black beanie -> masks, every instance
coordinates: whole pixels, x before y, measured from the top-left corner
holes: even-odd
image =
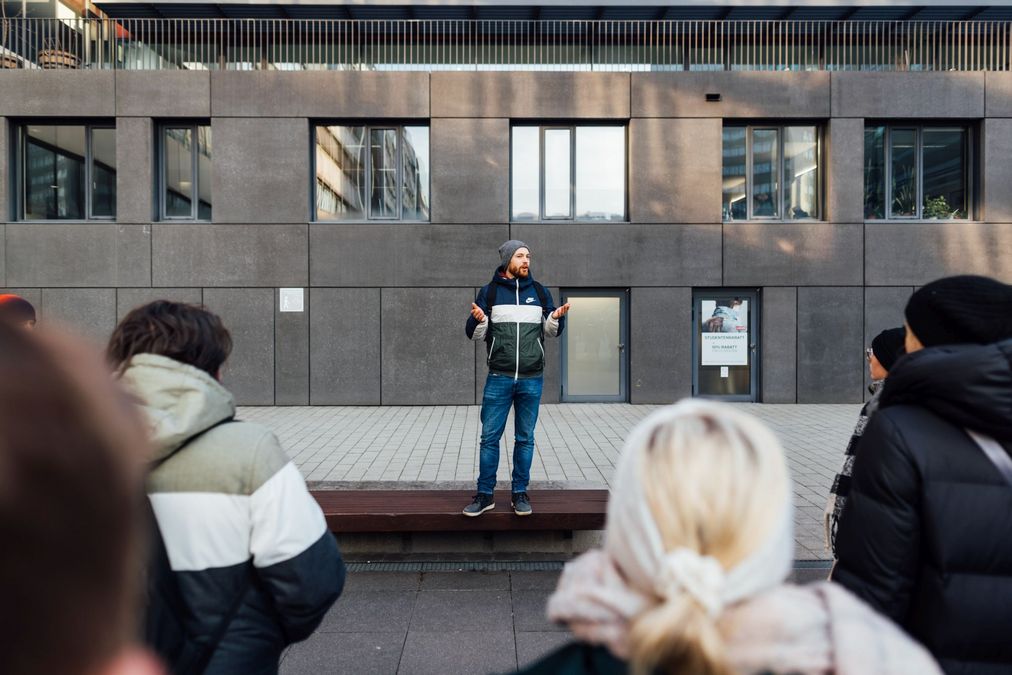
[[[1012,286],[987,277],[967,275],[939,279],[920,288],[910,297],[905,310],[905,317],[912,332],[925,347],[952,344],[988,344],[1012,337]]]
[[[901,327],[881,331],[872,341],[872,349],[875,356],[878,361],[886,371],[891,370],[897,359],[905,353],[905,328]]]

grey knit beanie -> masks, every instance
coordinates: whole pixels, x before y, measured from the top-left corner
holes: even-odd
[[[501,259],[501,263],[499,269],[506,270],[511,259],[518,249],[523,248],[527,248],[530,252],[530,247],[522,241],[518,240],[508,240],[499,247],[498,252]]]

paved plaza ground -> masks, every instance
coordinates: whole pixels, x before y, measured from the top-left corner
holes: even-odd
[[[273,429],[312,486],[338,488],[378,483],[385,487],[418,488],[428,486],[472,488],[477,472],[477,450],[480,427],[479,406],[365,407],[242,407],[238,414],[243,419],[263,423]],[[827,558],[823,545],[822,512],[832,479],[842,462],[843,452],[858,416],[860,405],[802,405],[736,404],[770,424],[784,443],[794,481],[796,502],[796,559],[808,560]],[[532,490],[540,487],[579,488],[608,486],[623,441],[631,427],[658,406],[619,404],[543,404],[536,432],[536,453],[532,467]],[[507,489],[513,442],[509,420],[499,467],[500,489]]]
[[[361,571],[365,565],[352,565],[345,591],[314,635],[289,649],[282,660],[281,675],[428,675],[506,673],[527,665],[573,638],[568,633],[545,618],[545,605],[557,581],[559,570],[532,571],[512,569],[497,571]],[[825,578],[829,570],[823,565],[796,567],[792,580],[802,582]]]

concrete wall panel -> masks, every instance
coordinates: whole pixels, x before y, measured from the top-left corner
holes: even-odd
[[[154,199],[155,169],[154,129],[151,119],[142,117],[134,118],[124,117],[117,120],[116,137],[117,183],[117,199],[116,212],[118,222],[148,222],[154,220],[156,211]]]
[[[507,223],[509,212],[510,125],[508,119],[433,119],[431,123],[431,218],[434,223]]]
[[[361,118],[429,118],[429,74],[421,72],[351,72],[329,71],[301,72],[260,71],[248,72],[214,72],[211,76],[211,107],[213,115],[235,117],[300,117],[336,119]]]
[[[894,118],[979,118],[984,116],[984,72],[834,72],[831,76],[833,117]]]
[[[381,289],[314,288],[310,290],[310,402],[314,405],[377,405],[381,403]]]
[[[909,286],[901,287],[869,287],[864,289],[865,306],[864,325],[864,343],[866,347],[870,347],[874,337],[884,330],[903,326],[904,320],[904,309],[914,288]],[[867,365],[864,369],[864,381],[866,388],[871,382]],[[866,399],[870,396],[866,390],[864,394]]]
[[[9,202],[9,182],[11,177],[8,173],[8,168],[10,164],[10,150],[14,145],[9,139],[10,127],[8,120],[0,115],[0,221],[5,221],[11,218],[11,213],[13,205]]]
[[[198,288],[120,288],[116,290],[117,296],[117,321],[121,320],[131,310],[156,300],[165,300],[200,305],[202,304],[202,290]]]
[[[93,222],[67,224],[13,223],[6,225],[7,269],[7,284],[19,286],[56,286],[71,287],[122,286],[147,286],[151,280],[150,225],[132,225]]]
[[[630,221],[637,222],[719,223],[721,219],[722,123],[719,119],[633,119],[630,123],[630,148],[631,166],[629,188]]]
[[[212,120],[214,147],[212,161],[213,221],[219,223],[305,223],[309,217],[311,139],[306,119],[284,119],[268,118],[248,119],[219,117]]]
[[[275,405],[308,405],[310,396],[310,319],[311,304],[308,295],[310,289],[304,289],[304,310],[300,312],[281,312],[280,289],[276,291],[274,303],[275,321]]]
[[[828,72],[680,72],[676,73],[632,73],[632,117],[693,117],[732,118],[822,118],[830,115],[830,78]],[[718,102],[706,102],[706,93],[719,93],[722,99]]]
[[[863,369],[865,365],[863,354],[863,320],[864,316],[863,288],[810,287],[797,289],[798,355],[797,363],[798,403],[856,403],[862,400]]]
[[[634,404],[656,403],[661,404],[671,403],[692,394],[692,303],[691,288],[632,288],[630,294],[630,402]]]
[[[314,286],[370,287],[425,286],[470,286],[487,283],[499,263],[497,248],[510,237],[508,225],[445,225],[400,223],[386,224],[377,222],[364,224],[333,224],[315,223],[310,225],[311,280]]]
[[[825,132],[826,148],[825,159],[826,173],[824,182],[826,195],[824,213],[824,219],[830,222],[861,222],[864,218],[864,120],[855,118],[838,118],[829,121]]]
[[[1012,183],[1012,119],[1006,118],[985,119],[982,125],[981,160],[983,183],[981,193],[982,209],[981,218],[988,222],[1012,222],[1012,192],[1009,188]]]
[[[382,403],[386,405],[471,404],[475,389],[473,362],[473,344],[467,340],[451,308],[468,307],[473,298],[470,288],[395,289],[385,288],[382,292]]]
[[[986,72],[985,77],[986,106],[985,111],[986,117],[993,118],[1012,117],[1012,73],[1006,72]]]
[[[70,115],[77,117],[115,117],[115,77],[113,71],[58,70],[39,71],[35,70],[0,70],[0,116],[17,117],[62,117]]]
[[[862,254],[864,227],[860,224],[830,224],[821,222],[765,223],[734,222],[723,225],[724,286],[802,285],[859,285],[863,283]]]
[[[212,225],[204,223],[158,223],[153,226],[153,277],[155,286],[195,285],[204,286],[308,286],[308,225]]]
[[[210,73],[195,71],[116,71],[116,115],[123,116],[170,118],[206,118],[211,115],[210,94]]]
[[[567,287],[664,286],[721,285],[721,246],[719,225],[617,225],[581,223],[544,225],[512,225],[512,235],[531,245],[534,275],[540,280]]]
[[[624,73],[550,72],[437,72],[431,75],[432,117],[499,118],[599,119],[622,119],[630,117],[630,76]]]
[[[763,288],[760,304],[761,312],[761,401],[765,403],[797,403],[798,309],[798,289],[791,287],[770,287]]]
[[[6,284],[6,224],[0,224],[0,283]]]
[[[62,327],[92,342],[96,348],[104,349],[116,321],[116,291],[112,289],[44,288],[41,293],[41,306],[36,307],[40,323],[48,327],[57,326]]]
[[[995,277],[1007,282],[1012,282],[1012,224],[998,224],[963,222],[870,223],[865,224],[865,255],[866,283],[871,286],[919,286],[944,276],[968,273]]]
[[[212,311],[218,314],[231,334],[233,341],[233,352],[223,367],[222,382],[234,395],[238,405],[273,405],[275,401],[274,358],[275,354],[274,301],[275,290],[268,288],[208,288],[203,290],[204,304]]]

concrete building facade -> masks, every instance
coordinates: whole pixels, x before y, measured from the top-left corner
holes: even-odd
[[[914,288],[940,276],[974,272],[1012,282],[1012,72],[464,72],[0,70],[0,287],[22,294],[39,307],[42,324],[65,322],[100,342],[130,307],[160,297],[202,303],[223,316],[236,341],[224,379],[242,404],[327,405],[473,404],[480,401],[484,377],[485,345],[468,341],[462,328],[475,292],[493,275],[498,245],[511,237],[530,243],[535,276],[554,292],[616,290],[628,300],[627,400],[636,403],[668,402],[694,393],[694,290],[756,293],[755,400],[774,403],[857,402],[866,392],[864,348],[878,331],[901,323],[904,303]],[[626,128],[627,212],[623,222],[511,221],[511,124],[617,124]],[[320,123],[429,126],[430,212],[428,222],[314,220],[314,126]],[[865,220],[866,127],[893,124],[960,125],[972,134],[972,214],[965,220]],[[115,129],[117,207],[114,220],[26,221],[19,217],[16,150],[20,128],[57,121],[110,123]],[[820,129],[820,219],[728,221],[722,211],[723,129],[736,123],[786,125],[801,120]],[[168,122],[209,124],[214,138],[210,159],[213,213],[210,222],[169,221],[158,218],[158,128]],[[548,340],[545,402],[562,397],[563,355],[559,341]],[[281,312],[281,288],[304,288],[304,312]]]

